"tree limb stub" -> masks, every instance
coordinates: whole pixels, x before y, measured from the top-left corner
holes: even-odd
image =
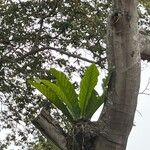
[[[139,35],[140,45],[141,55],[141,59],[144,60],[150,61],[150,36],[143,34],[140,33]]]
[[[49,115],[48,111],[43,108],[40,113],[32,122],[33,124],[49,141],[51,141],[58,147],[62,150],[67,150],[67,146],[66,148],[67,143],[66,139],[65,134],[62,130],[58,124],[56,124],[56,121]]]

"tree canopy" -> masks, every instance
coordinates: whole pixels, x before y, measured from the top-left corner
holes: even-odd
[[[103,0],[94,0],[84,1],[76,0],[72,1],[66,0],[46,0],[40,1],[34,0],[20,1],[7,0],[9,1],[1,0],[0,3],[0,76],[0,88],[1,114],[0,112],[1,130],[10,129],[11,131],[4,141],[0,143],[2,148],[11,144],[11,141],[15,141],[15,145],[32,145],[32,140],[28,137],[31,132],[36,140],[40,136],[37,130],[32,126],[30,122],[40,108],[48,104],[45,98],[35,92],[35,91],[27,82],[28,79],[35,76],[41,79],[50,79],[54,77],[48,73],[50,68],[54,67],[56,68],[60,68],[69,75],[71,79],[75,73],[82,77],[86,64],[94,63],[102,69],[107,69],[106,56],[106,26],[108,14],[110,10],[111,1]],[[139,27],[144,28],[145,33],[149,34],[150,32],[148,28],[150,21],[148,17],[150,13],[148,0],[146,3],[142,0],[145,8],[143,13],[140,8],[143,8],[143,5],[139,4]],[[51,106],[48,106],[52,109],[53,116],[57,118],[59,112]],[[78,87],[78,82],[74,82],[74,86]]]

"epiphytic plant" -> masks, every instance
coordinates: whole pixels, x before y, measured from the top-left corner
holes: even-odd
[[[56,83],[53,83],[49,80],[38,80],[40,81],[33,80],[29,80],[28,82],[37,89],[52,103],[59,109],[60,109],[69,120],[69,121],[88,120],[90,119],[95,112],[101,105],[104,101],[107,91],[106,79],[104,84],[103,82],[103,93],[100,97],[95,89],[94,89],[98,81],[99,72],[95,64],[91,64],[86,70],[82,79],[80,83],[80,90],[79,94],[77,94],[72,84],[64,73],[57,70],[53,68],[50,71],[52,75],[56,78]]]

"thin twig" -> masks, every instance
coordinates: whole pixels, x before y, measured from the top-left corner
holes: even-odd
[[[148,82],[144,90],[138,94],[150,95],[150,93],[146,93],[146,91],[150,91],[149,88],[150,83],[150,79],[149,77]]]
[[[73,54],[65,51],[59,48],[55,48],[50,46],[48,47],[43,47],[38,49],[34,49],[24,55],[20,57],[15,59],[15,62],[18,61],[22,60],[31,55],[33,55],[37,53],[38,52],[40,52],[46,50],[50,50],[58,52],[62,54],[64,54],[70,57],[77,58],[84,61],[91,63],[93,63],[97,64],[98,63],[92,60],[90,60],[86,58],[82,57],[78,55]]]

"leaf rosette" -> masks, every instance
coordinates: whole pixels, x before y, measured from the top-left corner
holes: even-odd
[[[98,81],[99,72],[95,64],[91,64],[86,70],[80,83],[80,90],[79,94],[77,94],[74,88],[72,83],[69,80],[69,79],[64,73],[57,70],[53,68],[50,71],[52,75],[56,78],[56,83],[53,83],[49,80],[28,80],[29,83],[37,89],[53,104],[59,109],[60,109],[65,116],[72,122],[73,121],[83,120],[85,121],[90,119],[97,109],[101,106],[104,101],[104,95],[99,96],[95,89],[94,89]]]

